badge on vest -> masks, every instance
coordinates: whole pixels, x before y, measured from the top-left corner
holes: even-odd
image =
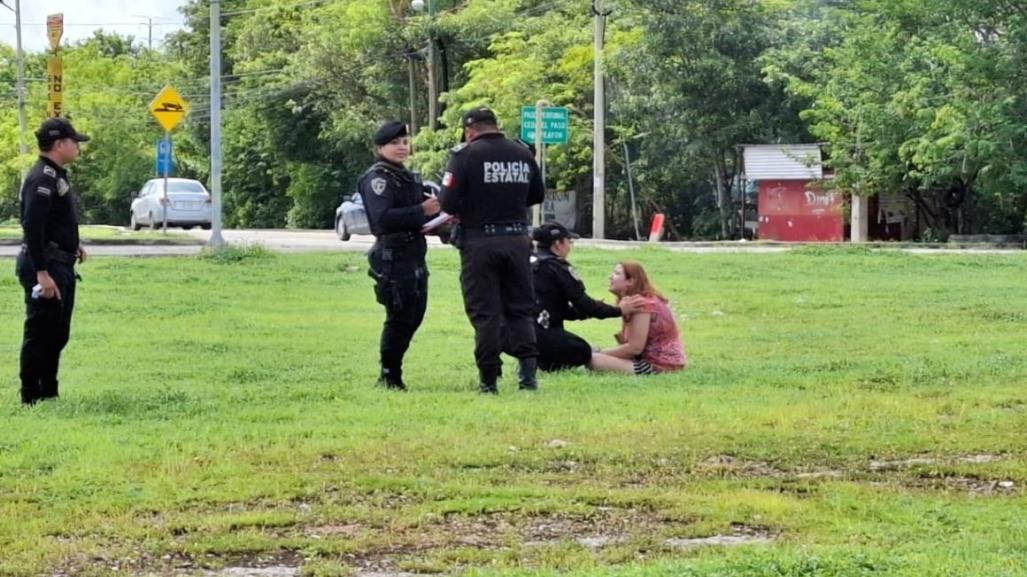
[[[373,192],[377,195],[383,194],[387,187],[387,183],[385,179],[381,178],[373,178],[370,183]]]
[[[68,182],[63,179],[59,179],[57,184],[58,192],[59,196],[63,197],[69,190],[70,186]]]

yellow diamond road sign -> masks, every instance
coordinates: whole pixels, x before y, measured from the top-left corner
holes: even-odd
[[[169,85],[164,87],[150,103],[148,107],[155,118],[168,133],[172,130],[182,121],[188,109],[188,106],[181,96],[172,86]]]

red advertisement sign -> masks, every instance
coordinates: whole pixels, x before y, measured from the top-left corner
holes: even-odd
[[[760,181],[759,186],[758,208],[759,212],[758,237],[762,240],[771,240],[801,242],[818,241],[839,242],[844,240],[844,198],[840,192],[824,188],[817,183],[803,180],[784,180],[780,181]]]

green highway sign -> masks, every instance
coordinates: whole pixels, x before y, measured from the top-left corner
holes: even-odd
[[[542,143],[547,144],[560,144],[569,142],[569,116],[567,107],[544,107],[542,111]],[[536,106],[523,106],[521,112],[521,124],[520,139],[528,143],[534,143],[536,138]]]

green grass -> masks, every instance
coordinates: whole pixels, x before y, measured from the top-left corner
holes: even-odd
[[[466,571],[468,575],[683,576],[858,576],[1027,575],[1027,435],[1027,255],[926,256],[844,249],[801,250],[786,254],[691,255],[651,249],[634,252],[577,251],[573,259],[595,296],[603,294],[608,272],[618,258],[642,260],[679,315],[692,366],[683,373],[647,378],[595,376],[579,371],[544,376],[539,394],[518,393],[509,361],[498,399],[476,396],[471,331],[462,310],[454,251],[432,251],[429,314],[408,356],[406,395],[375,389],[378,333],[382,317],[360,254],[284,256],[253,249],[197,258],[159,259],[96,258],[84,266],[71,345],[64,356],[61,400],[25,410],[17,404],[17,364],[22,318],[20,293],[11,274],[0,276],[0,336],[0,517],[0,576],[186,574],[228,565],[301,565],[305,575],[349,575],[364,567],[425,573]],[[667,538],[750,535],[770,542],[676,550]],[[609,320],[575,323],[574,329],[592,342],[608,344],[619,323]],[[608,538],[603,547],[585,547],[580,538]]]
[[[170,229],[166,234],[160,231],[151,231],[147,230],[135,231],[120,227],[95,225],[80,226],[80,237],[86,241],[109,242],[124,242],[128,243],[141,242],[187,242],[196,243],[197,241],[179,229]],[[22,238],[22,228],[17,225],[0,225],[0,240],[17,240]]]

